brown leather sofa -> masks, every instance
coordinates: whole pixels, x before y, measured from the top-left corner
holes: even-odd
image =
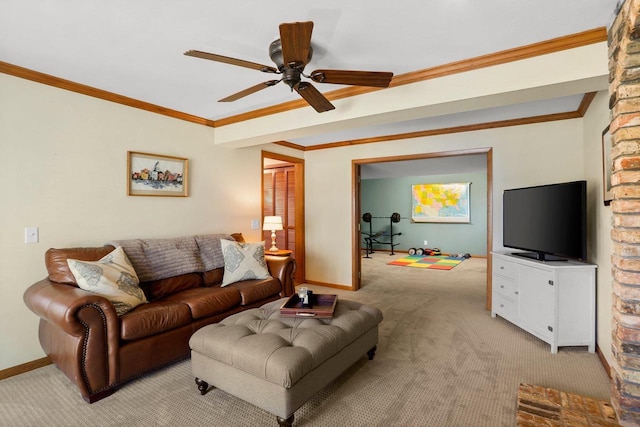
[[[193,248],[193,238],[196,248],[188,254],[201,258],[204,267],[170,277],[144,281],[144,277],[140,275],[140,286],[149,301],[118,317],[112,303],[103,297],[79,288],[66,262],[68,258],[94,262],[114,250],[114,246],[60,249],[49,249],[45,256],[48,277],[30,286],[23,295],[26,305],[41,318],[39,326],[39,338],[42,348],[55,365],[75,384],[86,401],[92,403],[112,394],[123,384],[144,374],[190,356],[189,337],[202,326],[217,322],[230,315],[293,294],[295,261],[289,257],[265,256],[271,278],[259,280],[245,280],[221,287],[225,264],[212,268],[212,256],[219,260],[221,256],[219,238],[234,239],[226,235],[205,235],[174,239],[136,240],[138,244],[144,245],[162,240],[164,255],[185,251],[178,241],[187,241]],[[150,265],[143,265],[143,260],[130,260],[136,270],[150,272]],[[163,257],[156,247],[155,260]]]

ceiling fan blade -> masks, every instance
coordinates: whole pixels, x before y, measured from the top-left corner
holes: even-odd
[[[280,82],[280,80],[272,80],[263,82],[253,86],[231,95],[219,100],[218,102],[232,102],[251,94],[266,88],[274,85]]]
[[[277,73],[279,71],[273,67],[252,62],[220,55],[196,50],[191,50],[184,52],[184,56],[185,55],[229,64],[253,69],[265,72]]]
[[[295,89],[300,95],[303,98],[319,113],[335,109],[335,108],[323,94],[317,90],[314,86],[306,82],[302,82],[295,86]]]
[[[381,87],[388,87],[393,76],[392,72],[353,71],[345,70],[334,70],[320,69],[312,72],[310,76],[312,80],[318,83],[328,83],[349,85]]]
[[[304,67],[308,63],[311,46],[311,38],[313,27],[313,22],[308,21],[306,22],[284,23],[279,26],[283,58],[285,65],[296,63],[296,65]]]

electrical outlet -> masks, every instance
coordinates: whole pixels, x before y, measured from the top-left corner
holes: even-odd
[[[428,247],[428,240],[424,240],[424,246],[427,247]]]

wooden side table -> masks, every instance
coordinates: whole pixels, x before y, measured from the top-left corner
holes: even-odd
[[[292,255],[290,254],[294,251],[281,249],[276,251],[265,250],[265,255],[280,256],[287,257]]]

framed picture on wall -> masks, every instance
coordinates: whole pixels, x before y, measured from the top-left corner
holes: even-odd
[[[129,151],[127,153],[127,194],[131,196],[160,196],[187,197],[188,193],[188,159],[163,155]]]
[[[612,139],[609,131],[609,127],[608,125],[602,133],[602,148],[603,170],[603,200],[605,206],[609,206],[613,198],[612,191],[611,179],[613,171],[612,148]]]
[[[412,222],[462,223],[470,223],[470,210],[469,195],[470,183],[452,183],[442,184],[439,183],[435,184],[416,184],[412,185]]]

